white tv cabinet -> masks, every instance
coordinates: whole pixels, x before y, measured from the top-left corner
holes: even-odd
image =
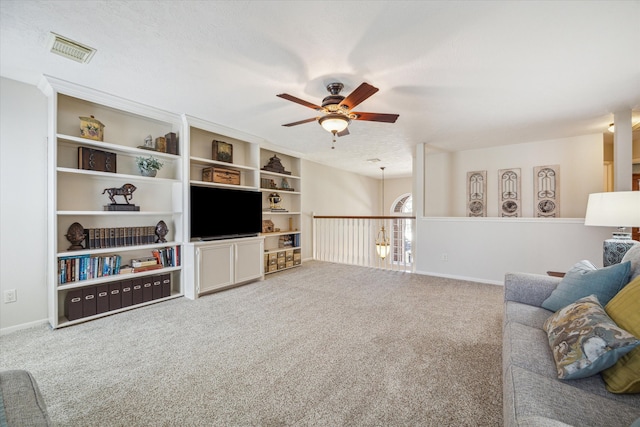
[[[243,238],[193,243],[186,246],[193,246],[193,261],[193,268],[191,269],[194,273],[193,288],[187,287],[186,296],[193,299],[204,294],[229,288],[255,280],[261,280],[263,276],[263,265],[264,237],[249,237]]]

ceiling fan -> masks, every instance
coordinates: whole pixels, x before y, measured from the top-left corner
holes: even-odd
[[[335,137],[349,135],[348,126],[351,120],[376,121],[377,122],[394,123],[400,115],[396,114],[391,114],[360,112],[352,111],[355,107],[371,96],[376,93],[379,89],[367,83],[363,83],[350,94],[346,97],[340,95],[340,91],[343,89],[344,85],[337,82],[328,84],[326,88],[330,94],[323,99],[321,106],[306,101],[288,94],[277,94],[278,97],[294,102],[322,113],[322,115],[315,117],[295,122],[284,124],[283,126],[289,127],[311,122],[316,121],[326,130],[334,135],[333,141],[335,144]]]

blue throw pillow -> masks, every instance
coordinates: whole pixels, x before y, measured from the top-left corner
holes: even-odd
[[[598,269],[590,261],[584,260],[576,264],[569,270],[553,292],[542,304],[542,307],[555,312],[564,307],[575,302],[579,299],[591,295],[596,295],[602,305],[606,305],[625,285],[629,283],[630,275],[630,262],[621,263]]]

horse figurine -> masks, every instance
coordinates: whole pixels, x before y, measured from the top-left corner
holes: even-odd
[[[113,196],[123,196],[127,205],[132,198],[133,192],[138,188],[132,184],[128,183],[118,188],[117,187],[109,188],[104,189],[103,194],[107,193],[109,198],[113,204],[117,204]]]

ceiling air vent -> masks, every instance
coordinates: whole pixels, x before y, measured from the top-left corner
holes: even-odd
[[[92,48],[59,35],[52,32],[50,33],[49,48],[51,52],[81,63],[88,63],[96,52],[96,50]]]

